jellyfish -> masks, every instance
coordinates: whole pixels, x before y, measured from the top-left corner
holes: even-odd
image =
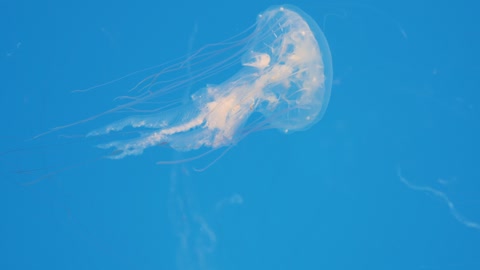
[[[216,149],[233,145],[253,131],[263,129],[276,129],[285,133],[306,130],[319,121],[325,113],[329,100],[332,81],[332,71],[330,51],[325,36],[313,19],[297,8],[290,6],[270,7],[259,15],[253,33],[242,51],[240,58],[241,66],[238,72],[219,85],[207,85],[192,94],[187,103],[174,109],[148,115],[130,116],[90,132],[86,136],[101,136],[129,129],[139,130],[138,135],[133,138],[111,141],[99,145],[100,148],[113,150],[110,158],[119,159],[132,155],[141,155],[145,149],[159,145],[167,145],[177,151],[187,151],[201,149]]]

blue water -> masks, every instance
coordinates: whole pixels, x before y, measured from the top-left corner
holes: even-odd
[[[223,152],[219,151],[190,163],[158,165],[158,161],[185,158],[187,154],[173,151],[164,145],[141,155],[117,160],[107,159],[109,153],[95,147],[99,140],[82,135],[123,116],[115,113],[31,140],[35,136],[52,128],[84,119],[115,106],[117,97],[128,94],[128,88],[148,74],[140,74],[86,93],[71,93],[193,52],[205,45],[221,41],[251,26],[260,12],[279,2],[267,1],[77,1],[18,1],[0,3],[0,102],[2,127],[0,137],[0,269],[374,269],[480,269],[480,182],[479,161],[480,55],[479,4],[473,1],[358,1],[350,2],[296,1],[290,2],[310,15],[323,30],[331,49],[334,78],[330,102],[322,120],[308,130],[287,135],[275,130],[253,132],[217,160]],[[229,74],[221,73],[177,91],[180,98],[208,84],[218,84],[227,79]]]

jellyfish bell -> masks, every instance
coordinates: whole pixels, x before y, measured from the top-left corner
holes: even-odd
[[[258,20],[257,31],[266,33],[261,38],[254,41],[254,47],[258,50],[268,53],[272,59],[272,67],[265,77],[269,78],[263,90],[267,98],[263,107],[257,109],[267,117],[271,117],[270,127],[286,132],[290,132],[304,130],[312,126],[322,118],[328,105],[333,77],[330,50],[324,34],[314,20],[298,8],[291,6],[271,7],[259,16]]]

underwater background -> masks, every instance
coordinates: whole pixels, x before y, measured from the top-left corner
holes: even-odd
[[[288,3],[301,9],[317,22],[327,38],[332,57],[333,79],[330,102],[323,118],[308,130],[286,135],[276,130],[255,131],[226,152],[220,150],[194,161],[159,165],[159,161],[184,159],[192,155],[174,152],[164,144],[141,155],[112,161],[106,151],[97,147],[98,138],[84,138],[86,133],[123,117],[115,113],[32,139],[43,132],[90,117],[115,106],[134,84],[150,73],[146,71],[85,93],[71,92],[100,84],[192,53],[206,45],[222,41],[250,27],[262,11],[281,2],[259,0],[255,1],[142,1],[42,1],[2,0],[0,5],[0,269],[386,269],[480,269],[480,95],[480,32],[479,3],[465,0],[341,1],[310,1],[294,0]],[[174,92],[181,100],[208,84],[220,84],[232,75],[225,71]],[[183,70],[187,76],[191,67],[185,66]]]

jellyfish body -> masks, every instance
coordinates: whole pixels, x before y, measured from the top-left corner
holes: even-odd
[[[114,154],[110,158],[122,158],[129,155],[140,155],[146,148],[161,144],[167,144],[174,149],[182,151],[194,150],[203,147],[214,149],[234,144],[245,135],[246,125],[250,127],[256,124],[247,124],[253,113],[260,113],[262,120],[255,123],[263,128],[274,128],[284,132],[293,132],[309,128],[322,118],[329,101],[332,77],[331,57],[328,45],[324,36],[317,24],[307,15],[293,6],[271,7],[258,16],[255,30],[245,49],[246,53],[241,57],[242,69],[222,84],[208,86],[195,92],[191,97],[189,104],[173,111],[160,113],[148,116],[134,116],[115,122],[100,129],[89,132],[89,136],[103,135],[128,128],[142,128],[141,135],[133,139],[108,142],[99,147],[113,150]]]

